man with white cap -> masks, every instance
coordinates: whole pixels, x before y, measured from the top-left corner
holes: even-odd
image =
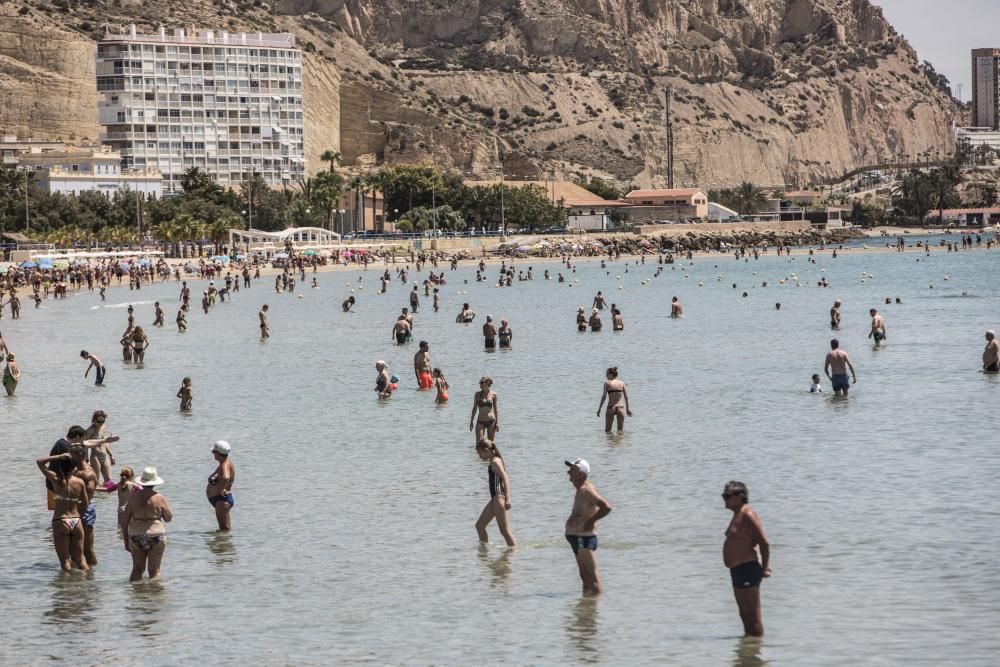
[[[220,440],[215,442],[212,449],[213,456],[218,465],[215,471],[209,476],[206,494],[208,500],[214,508],[220,531],[231,531],[231,510],[235,503],[231,489],[235,479],[235,468],[229,457],[231,446],[225,441]]]
[[[578,458],[573,461],[567,461],[569,479],[576,489],[572,512],[565,525],[565,535],[576,557],[583,588],[583,595],[599,595],[601,591],[601,584],[596,556],[598,544],[597,535],[597,522],[612,512],[612,507],[599,493],[594,485],[589,481],[590,467],[586,460]]]

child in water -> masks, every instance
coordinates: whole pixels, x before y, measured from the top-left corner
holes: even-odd
[[[812,374],[812,384],[809,389],[809,393],[823,393],[823,391],[820,382],[820,374]]]
[[[177,398],[181,399],[180,406],[180,410],[183,412],[187,412],[191,410],[193,397],[192,381],[190,377],[185,377],[182,382],[182,385],[176,395]]]
[[[442,371],[438,368],[434,368],[433,371],[434,382],[437,390],[436,401],[439,405],[448,401],[448,393],[447,393],[449,386],[443,375]]]

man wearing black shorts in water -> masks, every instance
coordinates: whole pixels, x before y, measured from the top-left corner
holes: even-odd
[[[576,459],[572,462],[567,461],[569,480],[576,489],[572,512],[565,525],[565,535],[575,555],[582,583],[582,591],[584,595],[600,595],[601,585],[596,556],[598,546],[597,529],[597,521],[605,517],[612,511],[612,507],[598,492],[595,486],[589,481],[590,467],[585,459]]]
[[[989,373],[995,373],[1000,372],[1000,346],[997,341],[995,332],[992,330],[988,330],[985,335],[987,343],[982,356],[983,366],[983,371]]]
[[[735,596],[746,635],[758,637],[764,634],[760,596],[760,584],[763,578],[770,577],[769,556],[769,544],[758,516],[749,505],[747,486],[740,481],[730,481],[726,485],[722,494],[726,508],[734,513],[726,532],[723,553],[725,566],[729,568]],[[761,557],[758,561],[758,546]]]

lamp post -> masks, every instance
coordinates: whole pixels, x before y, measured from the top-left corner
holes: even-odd
[[[398,207],[393,209],[394,215],[394,226],[398,226],[399,218],[399,211]]]
[[[25,195],[25,216],[26,222],[25,233],[30,232],[29,192],[29,188],[31,171],[27,166],[23,168],[25,179],[24,187]]]
[[[500,179],[501,211],[501,229],[500,227],[501,237],[503,237],[505,232],[505,214],[504,191],[504,180],[502,156],[499,163]]]

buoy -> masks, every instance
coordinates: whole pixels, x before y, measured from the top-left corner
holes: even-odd
[[[704,284],[703,282],[699,282],[698,286],[703,288]]]
[[[786,280],[782,279],[778,281],[780,285],[784,285]]]
[[[944,281],[948,281],[949,280],[949,276],[945,275],[943,278]]]
[[[302,294],[299,294],[298,297],[299,299],[303,299],[304,298]]]

